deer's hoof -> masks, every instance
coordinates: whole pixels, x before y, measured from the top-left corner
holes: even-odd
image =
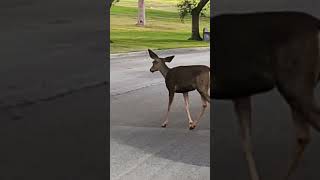
[[[167,126],[167,124],[162,124],[161,126],[162,128],[166,128]]]
[[[196,126],[195,124],[190,124],[189,126],[189,130],[193,130]]]

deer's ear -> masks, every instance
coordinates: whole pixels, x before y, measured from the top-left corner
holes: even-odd
[[[148,49],[149,55],[152,59],[157,59],[158,57],[152,50]]]
[[[171,62],[172,60],[175,56],[170,56],[163,59],[165,60],[163,61],[167,62]]]

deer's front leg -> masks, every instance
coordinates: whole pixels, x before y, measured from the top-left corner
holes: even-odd
[[[185,109],[187,113],[189,124],[189,128],[190,130],[195,128],[195,125],[192,119],[189,108],[189,99],[188,92],[184,93],[183,94],[183,95],[185,103]]]
[[[251,101],[250,97],[244,97],[246,98],[241,98],[233,100],[236,113],[239,121],[240,128],[240,132],[244,153],[245,151],[245,156],[249,166],[249,171],[251,179],[252,180],[259,180],[258,171],[257,173],[256,164],[253,155],[251,140]]]
[[[168,107],[165,117],[165,121],[163,122],[161,126],[164,128],[167,126],[168,122],[169,110],[170,112],[171,105],[173,101],[174,96],[174,92],[171,92],[170,90],[169,95],[169,100]]]

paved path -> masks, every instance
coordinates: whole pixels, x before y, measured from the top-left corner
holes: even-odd
[[[188,130],[188,122],[186,114],[184,110],[184,102],[181,94],[177,94],[173,102],[172,111],[170,115],[169,126],[165,129],[160,127],[167,105],[168,96],[163,79],[159,72],[152,74],[149,70],[152,64],[147,54],[138,57],[134,57],[117,59],[115,58],[111,60],[111,137],[110,141],[111,151],[111,180],[119,179],[126,180],[153,179],[164,180],[175,179],[206,180],[210,179],[210,134],[209,129],[210,125],[209,120],[210,116],[209,107],[199,126],[193,131]],[[209,50],[202,50],[198,52],[171,54],[167,52],[159,53],[167,55],[176,55],[172,62],[168,64],[170,67],[185,64],[204,64],[209,65]],[[190,93],[191,111],[194,117],[199,113],[201,105],[200,96],[195,92]]]

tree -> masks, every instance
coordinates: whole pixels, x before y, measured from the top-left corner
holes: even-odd
[[[109,8],[110,10],[113,4],[120,1],[121,0],[110,0],[109,3]]]
[[[109,3],[109,9],[111,9],[112,5],[115,3],[121,1],[119,0],[110,0]],[[110,43],[113,43],[112,39],[111,41],[110,39]]]
[[[146,22],[145,17],[145,5],[144,0],[138,0],[138,16],[137,25],[142,26],[144,26]]]
[[[179,14],[182,21],[183,21],[186,15],[191,14],[192,16],[192,33],[190,38],[188,39],[193,40],[202,40],[202,39],[199,32],[200,16],[200,15],[204,16],[204,14],[202,11],[207,9],[205,7],[209,1],[209,0],[183,0],[177,5],[179,9]]]

